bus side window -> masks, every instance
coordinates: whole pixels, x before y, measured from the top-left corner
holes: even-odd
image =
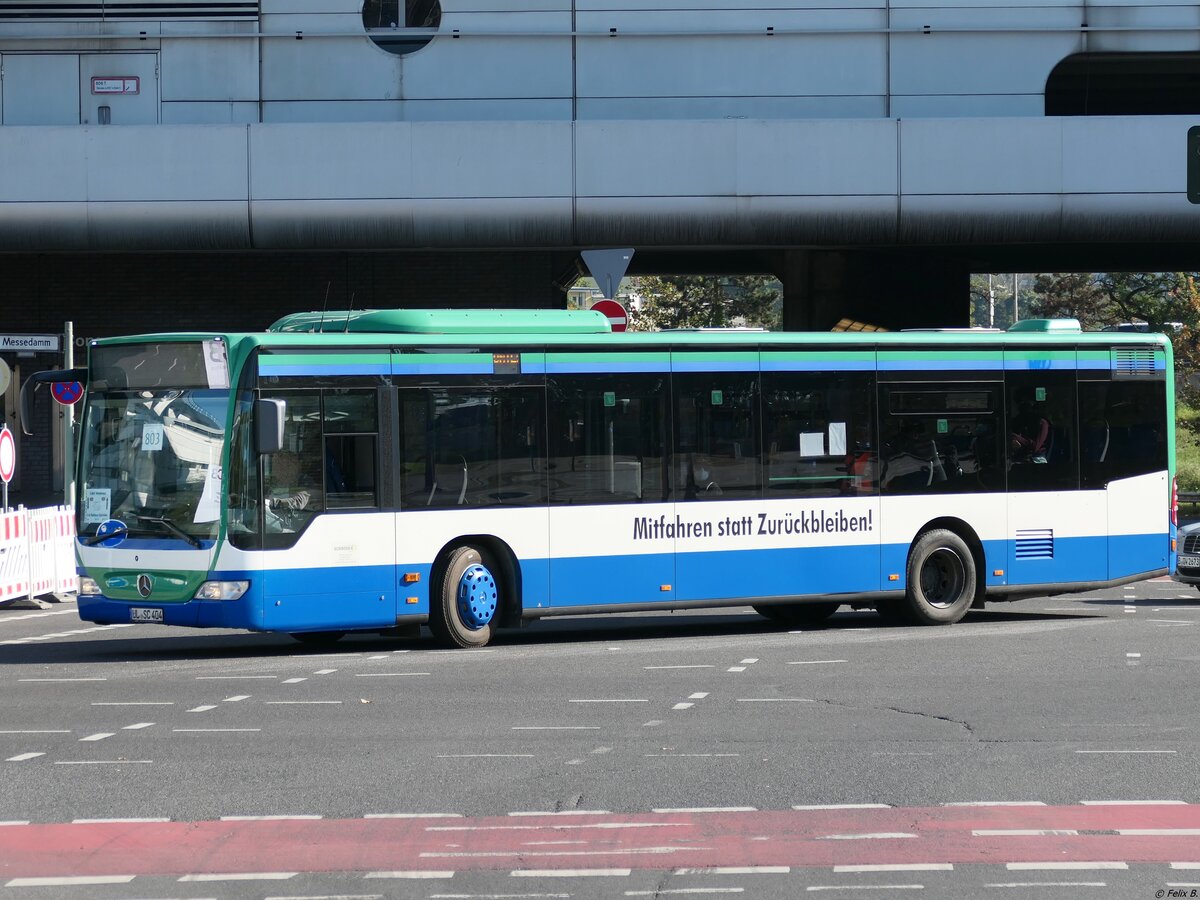
[[[1009,491],[1028,491],[1075,490],[1079,483],[1076,466],[1076,380],[1074,371],[1009,371],[1006,377],[1008,487]]]
[[[760,433],[758,375],[738,372],[676,374],[673,379],[676,419],[674,458],[675,475],[681,498],[687,500],[746,499],[761,496]]]
[[[797,372],[764,372],[763,377],[763,429],[767,495],[771,497],[851,496],[876,492],[878,458],[873,437],[873,377],[865,374]]]
[[[264,501],[263,531],[267,546],[280,546],[279,536],[294,535],[303,530],[315,515],[324,510],[322,433],[319,390],[278,391],[269,395],[286,401],[287,416],[284,431],[284,448],[278,452],[263,457]],[[274,543],[269,539],[276,536]]]
[[[378,506],[377,474],[378,416],[377,392],[373,390],[330,390],[324,391],[323,404],[324,444],[324,479],[327,508],[369,508]]]
[[[548,471],[551,504],[560,505],[622,503],[645,501],[656,502],[665,499],[663,426],[665,422],[667,389],[665,375],[656,374],[562,375],[548,379],[549,436]]]
[[[1079,388],[1081,462],[1081,484],[1086,489],[1103,489],[1109,481],[1165,470],[1167,466],[1166,435],[1156,414],[1165,406],[1165,383],[1161,381],[1080,381]]]

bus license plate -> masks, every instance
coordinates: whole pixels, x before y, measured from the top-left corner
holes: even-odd
[[[1181,556],[1178,557],[1177,564],[1179,568],[1200,568],[1200,557],[1194,556]]]
[[[162,609],[152,608],[131,608],[130,613],[130,621],[136,623],[153,622],[162,623],[164,620]]]

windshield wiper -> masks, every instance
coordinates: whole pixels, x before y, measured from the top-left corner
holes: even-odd
[[[201,548],[202,544],[198,539],[179,528],[174,522],[164,516],[154,516],[136,515],[137,520],[143,522],[149,522],[161,525],[175,536],[184,540],[196,548]]]
[[[128,534],[128,526],[123,523],[119,523],[119,525],[110,531],[103,533],[98,533],[84,540],[85,546],[94,546],[108,539],[119,536]]]

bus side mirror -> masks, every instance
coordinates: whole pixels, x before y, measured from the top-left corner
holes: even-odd
[[[261,454],[271,454],[282,450],[284,445],[284,429],[286,414],[286,402],[281,399],[259,399],[254,402],[256,451]]]

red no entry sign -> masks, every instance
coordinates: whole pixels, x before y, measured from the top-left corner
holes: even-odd
[[[79,401],[83,394],[83,385],[77,381],[72,382],[56,382],[52,383],[51,388],[52,394],[55,400],[61,404],[68,405],[72,405]]]
[[[600,312],[608,318],[612,332],[622,332],[626,330],[628,321],[626,309],[616,301],[608,299],[601,299],[593,304],[591,309]]]
[[[15,444],[12,433],[5,424],[0,430],[0,480],[6,485],[10,482],[15,472],[16,459]]]

